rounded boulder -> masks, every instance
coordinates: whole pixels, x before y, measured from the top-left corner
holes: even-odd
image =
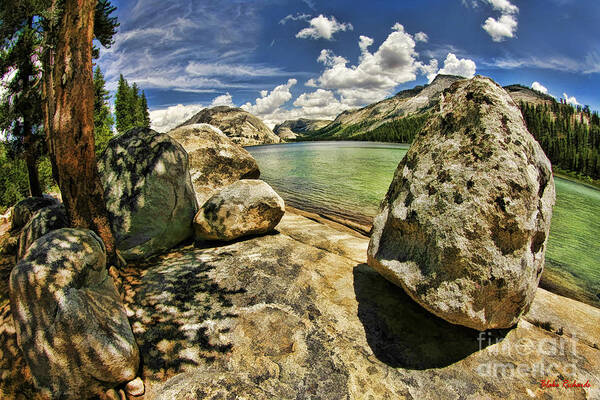
[[[551,165],[540,146],[527,130],[520,111],[507,92],[488,78],[476,77],[455,83],[443,93],[439,108],[415,139],[404,159],[399,164],[388,192],[374,221],[368,252],[368,264],[392,282],[402,287],[412,298],[426,309],[449,322],[480,330],[512,327],[530,307],[544,266],[544,256],[555,196]]]
[[[245,236],[263,234],[273,230],[285,213],[285,205],[283,199],[266,183],[260,180],[247,179],[238,181],[224,188],[211,197],[201,208],[194,220],[195,236],[197,240],[211,240],[230,241]]]
[[[98,163],[98,167],[104,188],[104,195],[116,242],[121,255],[128,260],[144,258],[167,251],[193,235],[192,221],[197,211],[197,203],[190,176],[188,156],[183,147],[168,135],[143,128],[136,128],[110,140]]]

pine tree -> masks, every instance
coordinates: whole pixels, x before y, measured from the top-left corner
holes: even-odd
[[[136,82],[130,87],[128,82],[121,73],[120,77],[115,102],[116,126],[119,134],[124,133],[133,128],[138,127],[150,128],[150,119],[148,109],[147,100],[143,91],[141,94]]]
[[[142,126],[146,128],[150,128],[150,124],[151,124],[148,107],[147,100],[146,96],[144,91],[142,91],[141,103],[142,115],[143,116],[142,121]]]
[[[115,104],[116,126],[118,133],[121,134],[131,129],[133,120],[132,119],[132,115],[130,111],[131,98],[130,93],[131,91],[127,82],[121,73],[119,80],[118,86],[115,98]]]
[[[96,155],[98,156],[103,152],[112,136],[112,128],[114,121],[108,104],[110,97],[109,93],[105,88],[105,82],[104,77],[99,67],[95,68],[93,80],[94,82],[94,134]]]
[[[41,128],[42,118],[42,99],[40,93],[40,69],[34,60],[38,58],[41,39],[41,35],[35,28],[31,10],[24,4],[24,8],[13,11],[17,14],[21,13],[20,17],[13,15],[14,21],[7,20],[6,12],[13,12],[4,7],[0,7],[0,19],[1,23],[15,24],[11,26],[3,25],[0,31],[0,40],[2,47],[0,54],[0,77],[12,73],[13,77],[7,84],[5,95],[0,100],[0,107],[2,111],[0,119],[0,129],[8,132],[7,139],[11,145],[10,156],[23,158],[28,172],[29,190],[31,196],[42,196],[42,188],[40,184],[37,161],[44,152],[44,134]]]

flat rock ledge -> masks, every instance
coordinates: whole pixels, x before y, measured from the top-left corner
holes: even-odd
[[[220,247],[183,247],[144,263],[132,264],[122,272],[119,283],[125,296],[125,305],[142,358],[142,377],[147,391],[139,399],[251,398],[256,399],[511,399],[543,398],[570,399],[600,399],[600,310],[596,308],[538,289],[530,310],[513,329],[481,332],[449,323],[424,310],[399,288],[387,281],[365,264],[368,238],[299,216],[288,211],[273,234],[242,240]],[[10,356],[10,343],[14,342],[14,329],[4,307],[0,316],[0,377],[0,394],[16,388],[25,392],[25,384],[18,385],[15,375],[22,374],[22,363]],[[555,380],[562,386],[563,379],[585,383],[589,380],[590,388],[541,388],[541,380]]]

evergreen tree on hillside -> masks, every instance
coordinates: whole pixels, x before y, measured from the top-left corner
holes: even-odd
[[[110,96],[108,91],[105,88],[105,82],[104,77],[99,67],[96,67],[93,78],[94,84],[94,132],[96,155],[98,156],[103,152],[106,147],[108,142],[112,137],[112,128],[114,121],[110,112],[109,103]]]
[[[115,100],[116,129],[120,135],[130,129],[131,129],[133,121],[129,106],[131,102],[130,97],[130,89],[127,82],[121,73],[119,80]]]
[[[147,99],[144,91],[142,91],[141,102],[140,104],[141,108],[143,126],[146,128],[150,128],[151,123],[148,108]]]
[[[563,102],[555,102],[551,104],[535,105],[528,103],[521,103],[520,107],[529,131],[538,141],[553,165],[563,170],[574,172],[582,177],[589,177],[593,179],[600,179],[600,119],[597,112],[593,112],[587,107],[576,108]]]
[[[124,133],[133,128],[140,127],[150,127],[150,121],[147,102],[144,91],[140,96],[140,89],[135,82],[131,87],[121,73],[120,77],[115,102],[116,126],[119,134]]]

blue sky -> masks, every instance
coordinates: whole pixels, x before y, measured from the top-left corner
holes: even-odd
[[[111,49],[102,49],[98,64],[105,73],[110,89],[114,91],[120,72],[130,82],[137,82],[147,95],[154,128],[165,131],[207,106],[222,104],[241,106],[272,125],[282,120],[301,117],[333,119],[339,112],[386,98],[403,89],[427,83],[439,72],[471,76],[475,73],[491,77],[503,85],[518,83],[544,90],[554,96],[600,109],[600,0],[376,0],[364,1],[312,0],[285,1],[281,0],[114,0],[121,26]]]

